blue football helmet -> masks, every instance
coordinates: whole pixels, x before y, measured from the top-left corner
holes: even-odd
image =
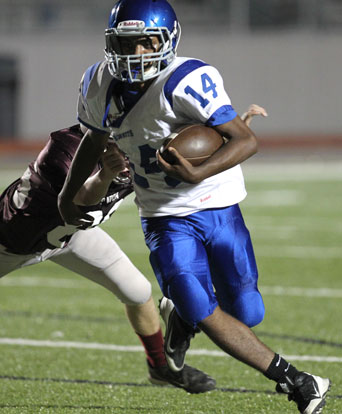
[[[172,61],[176,55],[176,50],[180,39],[181,29],[174,10],[166,0],[119,0],[115,5],[111,12],[108,27],[105,31],[106,46],[105,53],[105,57],[108,64],[109,70],[112,76],[122,81],[133,82],[142,82],[157,77]],[[122,50],[120,39],[127,37],[148,38],[151,36],[157,36],[160,44],[159,51],[151,46],[154,52],[145,54],[124,54],[128,53]]]

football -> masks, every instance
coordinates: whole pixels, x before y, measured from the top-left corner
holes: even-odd
[[[168,163],[173,164],[175,160],[167,148],[173,147],[194,166],[198,166],[206,160],[224,144],[224,139],[219,133],[212,128],[201,125],[189,125],[191,126],[186,126],[179,129],[167,138],[160,149],[160,154]]]

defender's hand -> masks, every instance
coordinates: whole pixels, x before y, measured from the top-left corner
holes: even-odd
[[[254,116],[260,115],[264,117],[267,117],[268,115],[265,109],[265,108],[262,107],[256,104],[251,104],[248,109],[241,117],[241,118],[245,123],[248,126],[250,126],[250,124]]]
[[[106,176],[107,178],[112,179],[118,176],[120,173],[128,171],[128,161],[124,154],[119,150],[118,146],[114,143],[109,143],[109,144],[106,150],[103,154],[101,158],[103,163],[103,170],[102,174]]]

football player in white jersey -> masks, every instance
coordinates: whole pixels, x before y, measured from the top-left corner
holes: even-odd
[[[127,154],[146,243],[150,250],[150,260],[164,296],[160,308],[166,324],[166,353],[170,367],[176,371],[182,369],[186,350],[193,334],[200,328],[224,351],[262,372],[267,377],[277,382],[277,390],[289,394],[296,402],[300,413],[311,414],[320,412],[331,381],[299,371],[259,341],[249,328],[261,322],[264,315],[264,305],[257,286],[258,273],[250,237],[238,205],[246,195],[240,164],[258,150],[256,137],[234,110],[218,70],[200,59],[175,57],[180,35],[180,26],[174,11],[166,0],[120,0],[114,5],[105,34],[106,41],[105,60],[88,68],[81,81],[78,109],[78,120],[89,129],[80,147],[59,198],[59,209],[66,222],[73,224],[87,223],[93,219],[82,213],[72,201],[79,188],[89,175],[110,138]],[[194,167],[173,149],[172,153],[176,161],[172,166],[163,160],[158,152],[165,139],[180,126],[199,123],[212,127],[227,139],[227,143],[202,164]]]

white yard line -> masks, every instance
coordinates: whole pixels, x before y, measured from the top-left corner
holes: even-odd
[[[249,190],[248,195],[245,201],[245,206],[252,207],[260,206],[269,207],[296,205],[304,203],[306,200],[305,194],[299,191],[295,190],[267,190],[257,191]]]
[[[94,350],[120,352],[143,352],[143,347],[139,346],[121,345],[94,343],[90,343],[66,341],[36,340],[21,338],[0,338],[0,345],[23,346],[39,347],[58,348],[90,349]],[[291,361],[306,361],[317,362],[338,363],[342,363],[342,357],[334,356],[301,355],[286,355],[285,358]],[[203,349],[199,349],[195,350],[190,350],[186,353],[189,355],[195,355],[219,357],[229,357],[226,353],[219,351]]]
[[[280,162],[271,162],[259,163],[247,162],[242,164],[243,171],[247,181],[263,181],[267,182],[292,181],[300,182],[309,181],[340,181],[340,177],[342,176],[342,164],[340,161],[322,162],[287,162],[289,163],[278,161]]]
[[[255,247],[256,257],[269,257],[290,258],[317,259],[335,259],[342,258],[342,248],[339,246],[277,246],[271,245],[269,246],[262,245]]]
[[[0,280],[0,289],[2,286],[29,287],[38,287],[51,288],[74,289],[91,289],[96,285],[89,283],[82,279],[80,281],[69,279],[42,277],[22,276],[15,277],[11,278],[10,276]]]
[[[306,297],[311,297],[332,298],[342,298],[342,289],[318,288],[296,287],[269,286],[261,286],[260,289],[262,294],[265,295],[293,296]]]
[[[91,289],[98,286],[85,280],[81,279],[80,280],[56,278],[24,276],[18,276],[14,277],[5,277],[0,282],[0,287],[38,287],[51,288],[74,289]],[[322,287],[320,288],[295,287],[275,286],[265,286],[261,285],[260,289],[263,295],[297,296],[307,297],[342,298],[342,289],[334,289]]]
[[[13,345],[22,346],[41,347],[64,348],[89,349],[108,351],[127,352],[141,352],[144,348],[140,346],[132,346],[122,345],[124,346],[110,344],[92,343],[65,341],[38,340],[27,339],[23,338],[0,338],[0,345]]]

